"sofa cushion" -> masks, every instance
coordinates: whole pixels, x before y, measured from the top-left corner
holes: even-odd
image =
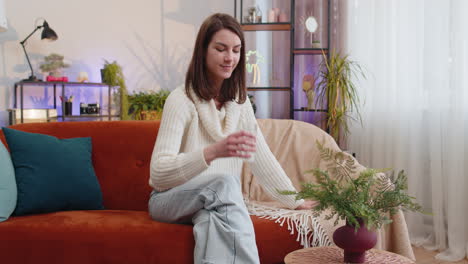
[[[82,210],[103,209],[101,190],[93,169],[91,157],[91,138],[81,138],[59,139],[52,136],[33,133],[29,133],[8,128],[2,128],[11,152],[12,159],[15,170],[15,174],[18,190],[17,205],[13,215],[20,215],[51,212],[62,210]]]
[[[84,122],[66,122],[32,123],[17,124],[9,127],[26,132],[46,134],[60,138],[92,137],[92,154],[93,166],[103,194],[104,205],[106,209],[127,210],[137,210],[148,211],[149,194],[152,190],[148,183],[149,178],[151,157],[159,127],[159,121],[116,121]],[[4,138],[0,130],[0,140]]]
[[[14,210],[16,206],[17,194],[17,190],[14,172],[14,169],[9,152],[4,145],[0,141],[0,222],[7,220]]]
[[[194,246],[193,229],[192,225],[182,225],[162,223],[151,220],[147,212],[139,211],[111,210],[102,210],[98,211],[67,211],[21,217],[13,217],[0,225],[0,248],[2,252],[2,263],[40,263],[59,264],[105,263],[120,264],[137,263],[141,264],[160,263],[193,263],[193,252]],[[291,235],[285,226],[281,227],[273,221],[252,217],[255,229],[261,262],[267,264],[282,263],[286,254],[300,248],[295,236]]]

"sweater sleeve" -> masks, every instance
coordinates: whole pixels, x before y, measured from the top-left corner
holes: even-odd
[[[203,149],[188,153],[180,153],[180,149],[182,142],[186,136],[185,133],[190,120],[193,113],[190,110],[191,101],[187,98],[181,89],[176,89],[170,95],[165,103],[161,122],[151,160],[149,185],[160,192],[174,187],[184,183],[209,168],[204,158]]]
[[[282,195],[277,191],[289,190],[294,191],[296,190],[291,181],[271,151],[263,136],[261,131],[258,127],[257,132],[257,149],[254,162],[250,163],[250,166],[254,175],[262,186],[269,194],[269,195],[289,208],[294,209],[305,201],[301,199],[296,201],[294,195]],[[242,122],[257,122],[250,102],[247,100],[244,106]]]

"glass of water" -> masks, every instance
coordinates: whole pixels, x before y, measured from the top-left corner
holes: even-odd
[[[256,122],[251,122],[246,124],[245,124],[243,128],[241,130],[248,132],[254,135],[256,139],[257,131],[258,127]],[[249,162],[253,162],[255,159],[255,152],[249,152],[250,156],[250,158],[241,158],[245,161]],[[244,151],[243,155],[245,153]]]

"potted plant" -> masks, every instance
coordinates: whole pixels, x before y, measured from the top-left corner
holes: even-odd
[[[41,71],[45,73],[48,73],[47,80],[48,81],[68,81],[68,79],[65,80],[61,78],[62,76],[62,69],[65,68],[69,67],[70,65],[63,62],[64,56],[61,55],[56,53],[51,53],[51,54],[45,57],[44,56],[45,63],[41,64],[40,67]]]
[[[161,118],[162,113],[165,102],[171,91],[161,90],[157,92],[142,92],[136,93],[128,96],[129,106],[129,113],[133,119],[140,120],[156,120]]]
[[[359,64],[349,59],[348,55],[343,55],[339,53],[333,52],[328,57],[322,52],[324,58],[319,67],[318,76],[319,82],[317,85],[318,95],[317,100],[320,105],[327,105],[327,126],[331,135],[341,147],[341,139],[346,137],[349,132],[348,122],[348,118],[355,119],[350,114],[355,111],[357,120],[361,121],[361,117],[359,109],[360,101],[354,81],[360,77],[366,77],[362,69]]]
[[[316,142],[321,157],[327,164],[327,170],[314,169],[306,172],[314,175],[315,183],[302,183],[302,190],[298,192],[284,191],[279,192],[286,195],[295,195],[297,200],[302,199],[310,199],[320,202],[313,210],[316,217],[326,210],[330,212],[325,218],[329,220],[335,218],[334,226],[338,224],[339,220],[346,220],[346,225],[337,229],[332,236],[336,245],[344,249],[344,263],[364,263],[365,251],[373,247],[377,241],[376,233],[372,231],[392,222],[390,216],[394,215],[401,209],[412,211],[421,211],[421,207],[413,198],[407,194],[407,175],[401,170],[395,178],[393,174],[388,176],[381,171],[373,169],[367,169],[357,173],[354,157],[343,152],[324,147],[323,143]]]
[[[101,70],[102,81],[110,86],[119,87],[118,94],[117,92],[120,103],[120,116],[121,120],[129,120],[128,112],[129,108],[128,103],[128,94],[124,76],[123,74],[122,67],[115,61],[111,63],[106,60],[104,66]]]

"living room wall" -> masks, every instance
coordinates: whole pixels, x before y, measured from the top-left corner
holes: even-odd
[[[20,42],[33,31],[37,23],[42,23],[41,17],[47,20],[51,28],[55,30],[59,38],[54,42],[40,41],[40,32],[36,32],[28,41],[26,46],[36,77],[44,78],[39,69],[44,57],[52,53],[58,53],[65,56],[65,62],[72,65],[63,71],[70,81],[75,81],[80,71],[88,72],[90,82],[101,82],[100,71],[105,60],[118,62],[123,68],[129,91],[172,89],[183,83],[186,67],[189,61],[198,28],[205,17],[214,12],[234,13],[234,2],[229,0],[220,1],[216,0],[143,0],[125,1],[105,0],[95,1],[91,0],[73,1],[49,0],[36,1],[32,0],[5,0],[5,9],[8,22],[8,31],[0,33],[0,126],[8,125],[7,109],[12,106],[12,96],[14,83],[28,77],[30,73]]]

